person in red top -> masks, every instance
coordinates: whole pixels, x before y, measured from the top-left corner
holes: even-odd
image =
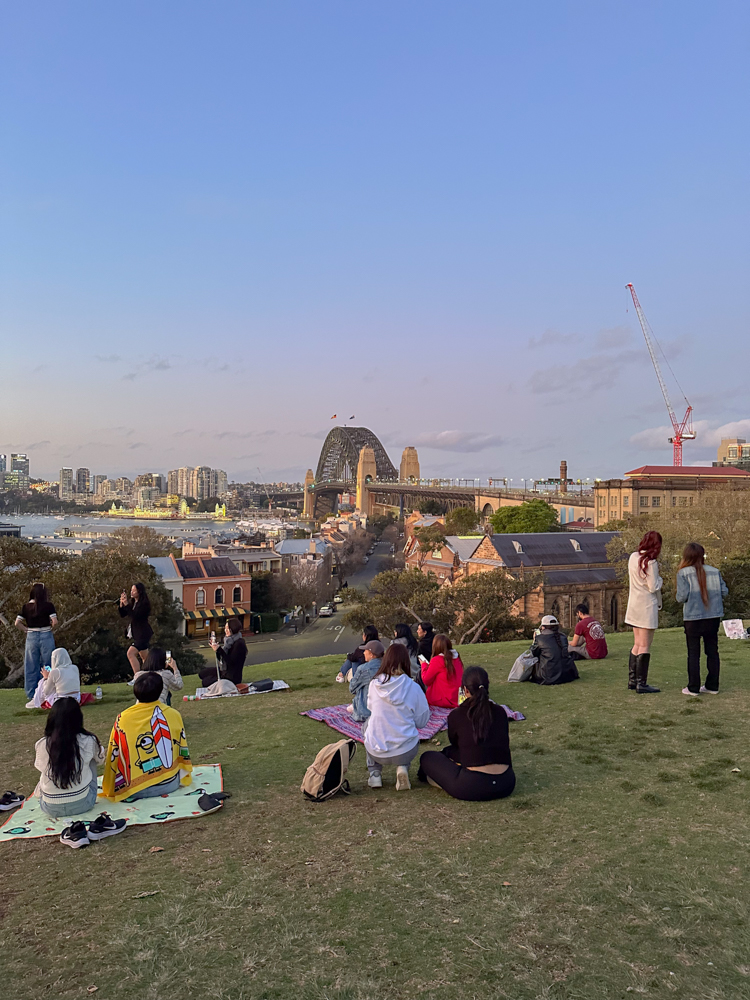
[[[429,706],[452,708],[458,708],[458,696],[463,674],[463,664],[458,654],[452,647],[450,639],[445,634],[436,634],[433,641],[432,656],[428,664],[422,666],[422,677]]]
[[[578,620],[573,635],[569,641],[569,650],[573,659],[589,659],[596,660],[604,658],[609,654],[604,631],[599,621],[590,616],[588,606],[584,603],[577,605],[576,610]]]

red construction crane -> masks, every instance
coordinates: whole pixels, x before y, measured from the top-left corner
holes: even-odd
[[[679,422],[672,406],[666,384],[659,365],[655,349],[656,339],[649,325],[641,306],[632,283],[628,283],[627,287],[631,294],[634,305],[657,377],[667,408],[673,429],[674,435],[668,439],[673,445],[673,466],[682,467],[682,446],[684,440],[691,440],[696,438],[692,423],[692,408],[675,376],[675,381],[683,395],[687,407],[683,420]]]

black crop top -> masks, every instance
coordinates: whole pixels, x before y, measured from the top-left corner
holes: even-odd
[[[16,619],[24,620],[28,629],[50,628],[51,624],[51,617],[56,616],[55,606],[50,602],[42,603],[38,606],[33,600],[24,605]]]
[[[449,714],[448,721],[448,735],[451,746],[448,756],[457,763],[467,767],[475,767],[493,764],[502,764],[511,765],[508,719],[504,709],[490,701],[493,717],[491,727],[484,741],[478,745],[475,741],[471,721],[468,716],[468,710],[470,706],[470,698]]]

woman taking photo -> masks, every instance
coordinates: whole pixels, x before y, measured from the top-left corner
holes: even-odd
[[[215,638],[211,640],[211,646],[216,655],[216,665],[203,668],[200,672],[200,676],[203,686],[209,686],[222,677],[237,685],[242,682],[243,670],[248,651],[247,646],[241,632],[241,623],[239,618],[233,617],[226,622],[224,631],[225,637],[221,644]]]
[[[159,674],[162,680],[162,691],[158,699],[165,704],[171,705],[171,693],[183,690],[183,680],[176,662],[171,656],[167,657],[166,651],[154,646],[148,653],[143,666],[135,673],[136,679],[141,672],[154,672]]]
[[[682,690],[682,694],[697,696],[702,693],[718,694],[720,663],[718,648],[718,635],[720,623],[724,613],[723,598],[729,593],[726,584],[717,568],[704,564],[705,550],[699,543],[691,542],[686,545],[678,568],[676,598],[678,602],[683,604],[683,616],[687,647],[688,686]],[[705,685],[701,686],[700,677],[701,639],[702,637],[707,660],[707,675]]]
[[[131,588],[131,595],[129,600],[125,591],[122,592],[119,603],[119,613],[122,618],[131,618],[126,635],[132,641],[126,653],[134,674],[141,670],[147,656],[149,644],[153,635],[153,631],[148,620],[151,613],[151,606],[143,583],[137,582]]]
[[[458,707],[458,695],[463,672],[463,665],[457,652],[453,648],[450,639],[445,634],[436,634],[433,641],[431,658],[428,664],[422,666],[421,677],[429,706],[453,708]]]
[[[50,665],[52,652],[55,648],[54,629],[59,625],[55,608],[49,599],[46,588],[43,583],[36,583],[31,588],[29,601],[24,605],[15,620],[16,627],[26,633],[24,660],[24,684],[27,697],[30,700],[26,707],[35,707],[31,703],[42,675],[42,667]]]
[[[649,531],[643,537],[636,551],[630,555],[628,564],[629,580],[629,594],[625,623],[633,626],[634,638],[629,660],[629,671],[628,688],[639,693],[658,693],[660,689],[647,684],[651,644],[658,625],[658,614],[662,604],[661,588],[663,584],[657,560],[662,548],[662,537],[657,531]]]
[[[421,755],[418,778],[443,789],[454,798],[468,801],[484,801],[506,797],[513,791],[516,781],[511,762],[508,720],[505,710],[489,699],[489,679],[486,671],[479,667],[469,667],[464,672],[462,685],[466,700],[447,717],[449,745],[441,751],[428,751]]]

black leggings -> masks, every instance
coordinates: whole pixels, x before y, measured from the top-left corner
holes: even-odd
[[[686,637],[688,658],[688,689],[694,693],[699,693],[701,684],[700,676],[701,672],[701,639],[702,637],[707,660],[707,674],[705,686],[709,691],[719,691],[720,659],[718,649],[718,635],[720,623],[720,617],[685,621],[684,628]]]
[[[511,794],[515,786],[516,778],[511,766],[501,774],[491,774],[479,771],[474,771],[455,763],[443,752],[427,751],[420,757],[419,777],[429,777],[452,797],[467,801],[484,801],[503,798]]]

